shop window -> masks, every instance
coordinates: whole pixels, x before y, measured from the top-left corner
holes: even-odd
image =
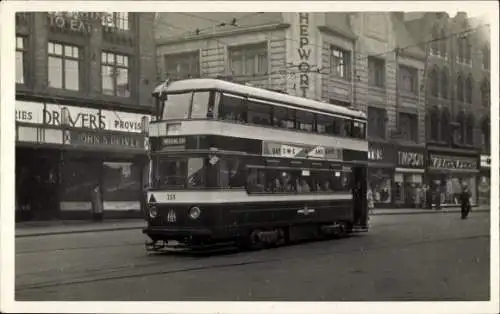
[[[441,205],[460,205],[460,195],[463,189],[463,186],[468,186],[471,196],[470,200],[472,206],[476,205],[477,195],[476,178],[476,174],[462,174],[455,173],[451,174],[436,174],[428,176],[430,177],[433,205],[436,205],[436,200],[439,200]]]
[[[76,91],[80,90],[80,48],[76,46],[52,42],[48,42],[48,83],[49,87]]]
[[[444,108],[441,114],[441,140],[444,142],[449,143],[450,141],[450,114],[448,109]]]
[[[99,183],[101,168],[99,161],[84,160],[78,161],[66,160],[63,165],[62,176],[62,192],[61,199],[65,201],[86,202],[90,202],[92,191]]]
[[[373,57],[368,57],[368,61],[369,81],[369,85],[381,88],[385,86],[385,61],[382,59],[377,58]]]
[[[120,30],[122,31],[126,31],[130,30],[129,19],[129,13],[127,12],[114,12],[112,13],[107,13],[102,19],[102,26],[107,27],[115,28]]]
[[[143,187],[141,187],[142,167],[131,162],[103,162],[103,184],[102,189],[104,200],[112,201],[137,200]]]
[[[223,94],[221,98],[220,107],[220,116],[223,120],[241,123],[245,123],[247,119],[247,110],[246,105],[243,98],[226,94]]]
[[[350,78],[350,52],[340,48],[331,45],[331,72],[333,76],[347,80],[351,79]]]
[[[369,107],[368,110],[368,137],[379,138],[385,139],[386,135],[386,110],[381,108]]]
[[[248,123],[260,125],[268,126],[272,125],[271,120],[271,106],[266,104],[260,103],[255,101],[247,100],[247,111],[248,109],[247,118]]]
[[[416,173],[396,173],[394,177],[395,185],[395,193],[394,198],[396,203],[402,205],[404,204],[405,207],[416,208],[421,208],[425,206],[425,198],[423,186],[423,175]]]
[[[16,83],[19,84],[25,84],[25,79],[26,75],[25,74],[27,69],[26,64],[26,58],[27,52],[25,42],[26,44],[26,38],[24,37],[16,36]]]
[[[200,54],[198,50],[194,52],[187,52],[174,54],[170,54],[164,55],[165,72],[165,76],[173,80],[177,80],[189,78],[196,78],[200,77]]]
[[[164,110],[163,119],[169,120],[180,119],[187,119],[189,114],[189,110],[193,95],[192,91],[187,93],[173,94],[168,95],[164,105]]]
[[[456,82],[456,90],[457,100],[461,102],[464,102],[464,82],[463,78],[461,74],[458,74],[458,76]]]
[[[469,75],[466,80],[465,85],[465,101],[470,104],[472,103],[472,99],[473,85],[472,77],[469,73]]]
[[[131,93],[130,82],[129,61],[129,57],[125,55],[109,52],[102,52],[101,57],[101,67],[102,89],[103,94],[121,97],[130,97]]]
[[[485,107],[489,107],[490,105],[490,88],[489,81],[486,79],[484,79],[482,84],[481,87],[481,97],[482,105]]]
[[[309,112],[303,111],[298,111],[296,112],[297,118],[296,122],[297,124],[297,128],[300,130],[309,132],[313,132],[314,130],[314,114]]]
[[[417,115],[405,113],[401,113],[399,114],[400,124],[400,128],[403,138],[403,139],[414,142],[417,142],[418,132],[418,120]]]
[[[449,77],[448,70],[445,66],[442,71],[441,74],[441,97],[445,99],[447,99],[449,90],[448,88],[449,84]]]
[[[430,71],[428,79],[428,89],[431,95],[435,97],[438,97],[439,90],[438,73],[437,67],[435,67]]]
[[[277,127],[288,129],[294,129],[295,127],[295,119],[296,111],[288,108],[275,106],[273,109],[273,125]]]
[[[439,139],[439,127],[440,125],[439,112],[437,108],[433,108],[430,112],[429,124],[430,132],[430,140],[434,141],[438,141]]]
[[[368,177],[368,189],[371,193],[375,204],[390,204],[392,201],[392,192],[391,194],[392,186],[392,176],[391,172],[383,169],[370,169]]]

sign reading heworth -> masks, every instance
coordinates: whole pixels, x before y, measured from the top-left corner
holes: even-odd
[[[342,160],[342,149],[330,147],[310,145],[300,145],[283,143],[273,142],[263,142],[263,156],[280,157],[290,158],[309,159],[334,160]]]

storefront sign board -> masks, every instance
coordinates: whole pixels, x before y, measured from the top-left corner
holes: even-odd
[[[473,158],[453,156],[438,155],[430,154],[430,167],[436,169],[462,170],[466,169],[470,170],[477,169],[477,159]]]
[[[263,156],[307,159],[335,160],[342,160],[342,149],[330,147],[310,145],[304,145],[292,144],[273,142],[264,142],[262,152]]]
[[[117,148],[140,149],[145,149],[146,145],[146,139],[143,135],[127,134],[112,134],[72,130],[65,132],[65,144],[93,147],[99,147],[108,148],[113,147]]]
[[[481,155],[480,164],[481,168],[490,168],[491,166],[491,159],[490,155]]]
[[[15,116],[16,122],[24,123],[37,124],[43,124],[43,112],[44,104],[38,102],[20,101],[16,101]]]
[[[401,150],[397,152],[397,162],[398,166],[408,168],[423,168],[424,166],[424,152],[402,151]]]

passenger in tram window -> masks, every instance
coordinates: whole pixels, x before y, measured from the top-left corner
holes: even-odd
[[[328,191],[328,192],[332,191],[331,187],[330,186],[330,182],[327,180],[326,179],[323,183],[323,185],[322,190],[324,191]]]
[[[297,178],[296,182],[297,184],[297,191],[300,193],[308,193],[310,192],[310,188],[308,184],[304,178]]]
[[[282,175],[283,181],[283,191],[286,192],[295,192],[296,190],[296,189],[291,178],[291,176],[289,173],[283,172],[283,177]]]

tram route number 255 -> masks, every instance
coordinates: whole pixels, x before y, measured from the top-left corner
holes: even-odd
[[[168,193],[167,196],[167,201],[171,201],[176,200],[176,194],[172,193]]]

